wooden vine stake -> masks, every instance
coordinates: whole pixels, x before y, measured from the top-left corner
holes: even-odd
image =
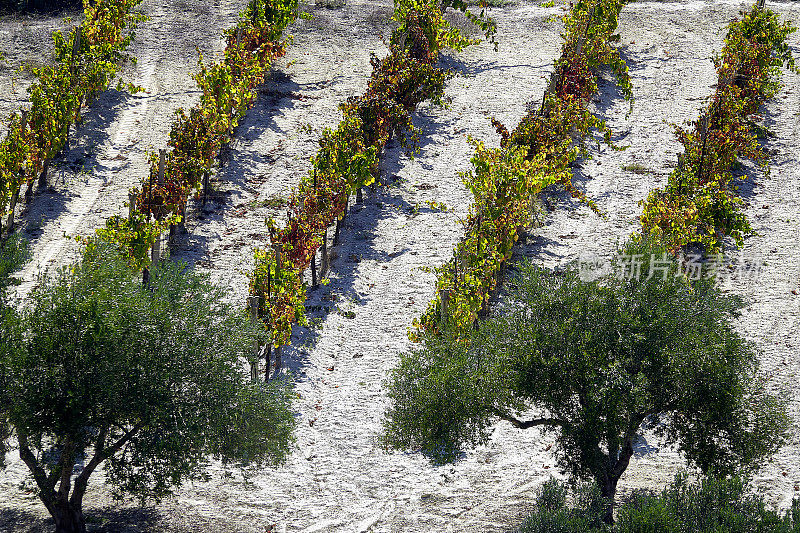
[[[274,365],[273,378],[277,377],[279,373],[282,366],[282,346],[275,346],[272,352],[274,360]]]
[[[156,236],[153,245],[151,249],[151,265],[152,269],[156,269],[160,260],[160,244],[161,238],[160,234]]]
[[[282,364],[281,351],[281,346],[275,346],[273,352],[275,361],[274,366],[274,370],[273,377],[276,377],[278,374]],[[282,270],[282,259],[280,247],[276,246],[275,249],[276,275]]]
[[[282,257],[281,250],[279,246],[280,245],[275,245],[274,250],[275,255],[276,275],[277,277],[278,273],[282,270]]]
[[[592,6],[589,11],[583,33],[579,38],[576,44],[575,51],[577,56],[581,55],[583,47],[584,46],[588,36],[588,31],[591,25],[591,20],[593,19],[595,11],[595,6]]]
[[[159,187],[163,187],[165,183],[165,161],[166,149],[160,149],[159,152],[158,177],[158,181],[157,183]]]
[[[446,289],[442,289],[440,292],[440,302],[441,320],[443,324],[446,324],[448,317],[449,306],[450,290]]]
[[[210,177],[208,172],[203,173],[203,193],[202,206],[205,207],[207,202],[210,186]]]
[[[312,287],[317,287],[318,285],[317,277],[316,258],[316,250],[312,255],[310,268],[312,277]]]
[[[73,44],[71,61],[70,66],[71,75],[75,75],[75,59],[79,52],[81,41],[81,37],[82,31],[80,26],[75,27]]]
[[[707,115],[702,117],[699,125],[700,127],[701,145],[701,149],[700,160],[698,165],[697,176],[698,181],[702,181],[702,174],[705,155],[707,143],[707,136],[709,124],[709,119]]]
[[[129,191],[129,195],[128,208],[129,206],[128,219],[132,219],[136,210],[137,197],[137,193],[133,191]]]
[[[187,234],[188,232],[186,228],[186,219],[187,203],[184,201],[181,205],[181,219],[178,225],[178,229],[181,234]]]
[[[545,114],[545,108],[548,94],[550,94],[557,91],[557,88],[560,83],[560,78],[559,74],[556,70],[551,76],[546,89],[543,96],[541,107],[539,112],[540,116]]]
[[[686,153],[679,153],[677,157],[677,166],[678,170],[682,173],[685,168],[686,164]],[[678,191],[680,194],[683,190],[684,186],[684,179],[681,174],[679,174]]]
[[[26,175],[24,170],[22,170],[22,177],[27,183],[27,188],[25,194],[25,203],[28,204],[32,201],[33,195],[33,180],[29,181]],[[20,132],[24,137],[27,126],[27,122],[28,110],[22,110],[21,115],[20,128]]]
[[[356,196],[355,203],[359,204],[363,203],[363,196],[362,189],[360,186],[356,191]]]
[[[45,188],[47,185],[47,178],[49,170],[49,159],[44,159],[42,171],[39,177],[38,184],[38,188]]]
[[[9,236],[13,230],[14,226],[14,217],[15,209],[18,198],[19,189],[15,189],[12,195],[9,207],[9,212],[7,220],[7,231]]]
[[[254,338],[253,345],[253,354],[250,362],[251,380],[254,382],[258,380],[260,346],[258,340]],[[259,296],[250,296],[248,299],[248,307],[250,314],[250,320],[254,325],[258,320],[258,315],[260,300]]]
[[[329,258],[327,246],[327,236],[328,232],[327,228],[323,231],[322,246],[322,250],[320,278],[325,276],[328,270],[329,266]]]

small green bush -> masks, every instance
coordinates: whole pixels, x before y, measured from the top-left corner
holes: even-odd
[[[607,529],[602,520],[607,506],[596,484],[584,484],[578,485],[574,496],[575,502],[574,506],[567,506],[568,489],[564,483],[551,479],[542,486],[536,505],[536,510],[524,523],[520,529],[520,533],[534,532],[539,533],[561,533],[603,531]]]
[[[685,474],[679,474],[671,484],[659,494],[646,491],[636,492],[630,499],[618,505],[617,522],[613,527],[602,523],[604,503],[599,490],[594,484],[578,485],[571,505],[567,504],[567,486],[556,480],[547,481],[541,489],[534,512],[521,526],[517,533],[778,533],[800,533],[800,500],[795,500],[791,509],[783,514],[768,510],[762,498],[753,494],[748,494],[745,481],[738,477],[724,479],[704,478],[698,483],[690,483]]]

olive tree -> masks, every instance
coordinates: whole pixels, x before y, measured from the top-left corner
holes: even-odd
[[[467,341],[447,335],[425,337],[421,345],[403,357],[388,379],[390,404],[385,421],[385,440],[392,447],[421,450],[440,460],[453,460],[460,448],[485,441],[497,420],[505,420],[521,430],[540,426],[556,435],[560,467],[580,478],[595,479],[608,503],[604,520],[611,522],[617,483],[633,457],[635,439],[646,428],[654,428],[670,442],[678,445],[687,459],[705,471],[722,475],[751,467],[774,451],[785,438],[788,422],[783,405],[765,390],[765,382],[759,378],[757,351],[735,331],[731,323],[742,303],[720,292],[712,280],[687,281],[663,248],[649,242],[628,243],[619,257],[637,257],[637,275],[618,275],[619,268],[592,281],[583,281],[576,268],[554,273],[526,264],[510,285],[509,297],[495,317],[488,318]]]
[[[82,502],[91,476],[103,464],[107,481],[117,496],[128,494],[144,499],[165,497],[173,486],[202,474],[209,458],[216,457],[247,466],[280,462],[288,452],[293,424],[288,386],[280,382],[251,382],[243,377],[242,360],[248,355],[259,329],[227,304],[223,292],[199,276],[167,261],[152,273],[149,286],[143,286],[111,248],[102,246],[86,252],[81,261],[40,282],[25,307],[4,320],[0,351],[0,420],[6,429],[7,445],[17,448],[39,489],[38,495],[54,519],[57,532],[85,532]]]

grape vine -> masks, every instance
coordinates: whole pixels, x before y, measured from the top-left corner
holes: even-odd
[[[199,57],[199,70],[193,77],[202,92],[199,104],[190,110],[178,109],[171,131],[163,163],[157,154],[150,154],[150,172],[140,188],[134,191],[134,205],[128,218],[112,217],[99,234],[102,238],[116,244],[128,257],[132,267],[143,268],[149,264],[148,253],[164,229],[184,220],[188,197],[203,184],[203,179],[211,173],[220,150],[230,139],[234,129],[255,100],[255,88],[261,84],[273,61],[284,55],[291,38],[282,38],[283,31],[298,15],[298,0],[251,0],[243,12],[237,25],[225,32],[226,42],[224,58],[221,62],[208,65]]]
[[[752,118],[762,103],[771,98],[781,89],[782,66],[799,73],[786,38],[797,29],[788,22],[781,24],[776,14],[770,10],[760,8],[757,3],[750,12],[741,12],[742,18],[730,23],[721,55],[714,58],[718,79],[716,90],[707,106],[689,130],[675,125],[676,134],[684,149],[678,167],[669,177],[665,188],[653,190],[645,201],[641,221],[643,233],[659,238],[674,252],[690,243],[699,243],[712,253],[720,251],[724,238],[730,236],[740,247],[745,235],[752,232],[751,225],[742,210],[743,200],[737,196],[732,168],[739,158],[748,158],[768,171],[767,158],[760,146]]]
[[[444,10],[448,7],[459,9],[493,41],[495,24],[483,14],[475,15],[460,0],[396,0],[393,18],[399,25],[390,38],[390,54],[381,60],[373,56],[371,63],[373,70],[366,92],[360,97],[349,99],[340,106],[343,117],[337,128],[323,130],[318,153],[312,159],[312,170],[300,183],[288,204],[289,220],[283,228],[268,220],[272,248],[255,252],[256,266],[251,278],[250,293],[264,302],[259,311],[273,346],[278,347],[289,342],[293,322],[304,324],[305,287],[302,280],[302,274],[322,244],[325,230],[344,214],[349,196],[360,188],[374,183],[378,175],[379,156],[392,134],[397,134],[404,145],[413,149],[419,132],[412,125],[410,113],[424,100],[441,101],[449,73],[434,66],[441,49],[450,48],[458,51],[479,41],[468,38],[444,19]]]
[[[612,71],[624,96],[632,101],[632,86],[625,63],[610,43],[619,37],[614,35],[625,0],[585,0],[575,3],[564,19],[564,45],[541,105],[532,105],[512,134],[497,120],[492,120],[501,138],[501,148],[488,148],[481,142],[472,140],[475,152],[471,160],[472,169],[462,174],[462,179],[475,198],[467,220],[465,236],[456,246],[453,259],[435,270],[437,277],[437,294],[420,319],[414,319],[410,337],[417,341],[421,332],[440,333],[447,328],[458,335],[469,330],[487,303],[491,291],[496,287],[502,267],[510,257],[521,230],[531,219],[533,197],[550,185],[558,183],[596,210],[596,205],[572,185],[570,164],[587,152],[583,141],[592,129],[600,131],[611,146],[611,132],[604,121],[592,114],[588,107],[592,97],[597,91],[597,70],[605,66]]]
[[[134,10],[142,0],[101,0],[94,2],[84,1],[84,20],[81,26],[64,35],[59,31],[54,32],[55,64],[33,69],[38,80],[29,88],[31,107],[28,111],[10,114],[7,136],[0,143],[0,216],[9,215],[9,229],[13,222],[13,211],[23,184],[31,187],[34,181],[45,170],[47,162],[58,154],[67,142],[71,125],[80,121],[82,108],[98,92],[105,89],[118,72],[123,60],[132,58],[124,53],[134,36],[135,27],[146,18]]]

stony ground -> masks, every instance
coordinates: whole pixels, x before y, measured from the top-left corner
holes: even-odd
[[[216,467],[211,481],[182,486],[171,499],[149,508],[114,503],[99,478],[86,498],[94,531],[262,531],[274,523],[277,531],[455,531],[464,532],[509,531],[524,515],[542,482],[557,473],[551,448],[552,438],[499,423],[489,444],[469,453],[453,466],[434,467],[416,453],[386,453],[375,444],[386,403],[382,382],[401,352],[410,348],[405,332],[431,299],[434,279],[418,267],[439,265],[449,258],[471,199],[457,175],[467,168],[471,152],[466,135],[498,143],[488,117],[493,115],[512,128],[524,113],[526,102],[540,99],[560,44],[560,23],[548,18],[562,9],[524,2],[489,10],[498,21],[500,52],[487,45],[443,57],[442,63],[459,74],[448,83],[449,107],[421,106],[414,120],[424,132],[420,152],[413,160],[391,145],[382,163],[385,183],[352,210],[333,261],[329,285],[308,294],[313,328],[296,328],[293,346],[285,355],[287,370],[297,382],[297,447],[285,465],[246,479]],[[179,239],[171,254],[230,287],[232,300],[244,302],[253,249],[266,243],[264,217],[281,215],[280,205],[309,166],[321,128],[338,123],[338,103],[365,90],[370,53],[385,54],[391,3],[348,0],[344,8],[305,7],[315,18],[292,26],[294,43],[265,84],[256,105],[239,127],[227,161],[215,179],[216,194],[209,210],[189,209],[188,235]],[[715,81],[711,55],[721,47],[725,26],[748,1],[635,2],[624,9],[620,22],[621,50],[631,69],[637,101],[631,113],[610,80],[603,83],[595,106],[628,149],[619,153],[594,143],[575,179],[608,215],[605,220],[556,193],[545,198],[546,217],[518,253],[552,267],[583,256],[607,257],[635,229],[641,201],[651,189],[664,183],[679,150],[668,123],[693,120]],[[164,146],[174,108],[192,105],[199,97],[188,74],[195,70],[196,46],[209,58],[222,49],[221,33],[244,2],[203,4],[185,1],[168,5],[148,0],[143,5],[151,20],[143,24],[133,49],[140,63],[127,69],[126,78],[149,89],[145,95],[129,96],[111,91],[100,96],[45,189],[21,215],[35,255],[25,271],[20,297],[34,284],[37,272],[67,262],[77,250],[64,236],[89,233],[111,214],[122,212],[127,193],[147,172],[146,150]],[[750,302],[736,326],[762,350],[762,365],[773,387],[787,397],[795,427],[800,427],[798,371],[800,367],[800,295],[800,252],[796,246],[800,216],[800,85],[796,76],[788,74],[784,91],[763,109],[763,122],[776,134],[765,143],[773,155],[770,178],[752,169],[742,191],[756,232],[741,250],[729,247],[734,262],[748,267],[732,271],[726,286]],[[0,475],[0,530],[45,532],[50,527],[15,454],[10,468]],[[800,439],[795,431],[790,443],[759,471],[753,485],[776,508],[786,508],[800,493]],[[636,488],[660,488],[683,464],[679,455],[647,435],[620,486],[623,495]],[[19,19],[0,19],[0,34],[27,44],[26,52],[11,56],[6,38],[0,44],[9,61],[41,58],[46,43],[34,31],[26,37]],[[24,102],[19,80],[12,89],[10,69],[0,71],[0,104],[5,114]],[[769,1],[785,18],[800,22],[800,4]],[[58,20],[28,21],[42,32],[59,24]],[[447,212],[431,209],[428,200],[446,203]],[[798,53],[800,35],[790,41]]]

